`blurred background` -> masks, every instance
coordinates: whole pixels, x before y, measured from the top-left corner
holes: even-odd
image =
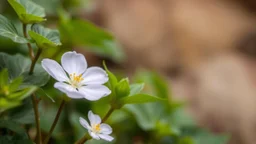
[[[89,48],[80,48],[85,46],[73,46],[72,49],[84,53],[90,65],[101,65],[102,60],[106,59],[109,66],[113,71],[122,73],[132,77],[138,70],[143,69],[150,70],[159,73],[168,84],[169,92],[173,99],[186,102],[185,109],[195,120],[198,125],[209,129],[215,133],[227,133],[231,135],[229,144],[252,144],[256,143],[256,40],[256,0],[43,0],[33,0],[46,9],[48,22],[46,24],[53,27],[60,23],[58,20],[60,13],[57,9],[61,6],[73,17],[82,19],[86,19],[98,26],[112,33],[118,43],[118,48],[114,49],[107,56],[96,50],[97,52]],[[15,18],[14,12],[6,1],[1,0],[0,5],[0,13],[5,13]],[[1,51],[6,51],[10,53],[17,53],[10,48],[15,46],[2,38],[1,43]],[[59,29],[69,40],[68,33],[63,32],[62,24]],[[21,52],[25,54],[26,50],[21,48]],[[69,47],[68,43],[63,47]],[[65,15],[61,20],[65,19]],[[122,52],[118,52],[121,48]]]

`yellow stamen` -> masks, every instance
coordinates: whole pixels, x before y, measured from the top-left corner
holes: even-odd
[[[70,74],[70,76],[71,80],[77,83],[81,82],[83,80],[82,75],[83,74],[77,75],[75,74],[77,73],[72,73],[74,74]]]
[[[99,132],[101,130],[100,125],[101,124],[97,124],[93,126],[93,129],[97,132]]]

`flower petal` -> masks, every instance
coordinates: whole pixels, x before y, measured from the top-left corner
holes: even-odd
[[[100,138],[97,134],[91,131],[88,131],[90,136],[94,139],[99,140]]]
[[[82,77],[83,77],[84,80],[81,82],[86,85],[95,84],[100,84],[98,85],[106,83],[108,80],[108,76],[107,74],[102,68],[98,67],[91,67],[89,68],[85,71],[85,72]]]
[[[85,72],[85,71],[87,67],[87,63],[85,59],[84,55],[76,53],[75,51],[71,52],[67,52],[62,55],[61,62],[62,66],[67,73],[71,74],[76,73],[78,75],[79,75]]]
[[[54,85],[54,87],[58,89],[64,93],[69,97],[71,98],[78,99],[84,98],[85,97],[74,88],[70,85],[62,82],[56,82]]]
[[[100,99],[101,98],[106,96],[110,94],[111,92],[106,86],[102,85],[86,85],[88,86],[83,86],[79,88],[79,92],[80,92],[85,96],[83,97],[91,101],[95,101]]]
[[[111,134],[112,133],[112,129],[108,124],[102,123],[100,126],[100,133],[103,134]]]
[[[89,130],[91,130],[91,128],[87,121],[81,117],[79,119],[80,124],[85,128]]]
[[[69,80],[65,72],[61,66],[55,61],[50,59],[43,59],[41,63],[43,68],[45,69],[45,72],[46,70],[49,74],[50,75],[55,79],[58,81],[63,82],[63,81],[67,81]]]
[[[110,142],[111,141],[114,139],[113,137],[108,135],[102,134],[98,134],[98,135],[100,138]]]
[[[90,110],[88,114],[88,118],[90,122],[91,127],[92,126],[98,124],[102,123],[101,122],[101,118],[97,115],[95,114]]]

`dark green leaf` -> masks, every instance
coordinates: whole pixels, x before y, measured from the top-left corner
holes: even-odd
[[[13,8],[17,14],[19,18],[23,23],[28,24],[38,23],[46,20],[45,18],[44,20],[45,14],[44,8],[38,5],[32,1],[30,0],[8,0],[9,3]]]
[[[19,136],[12,136],[9,135],[5,136],[0,136],[0,144],[33,144],[33,143],[30,139],[26,138],[23,138]]]
[[[90,22],[85,20],[79,20],[75,19],[77,20],[70,20],[62,21],[60,27],[61,36],[62,36],[65,42],[77,45],[84,46],[89,50],[94,52],[100,55],[108,57],[118,62],[122,61],[124,58],[124,54],[121,48],[117,42],[111,34],[96,26]]]
[[[27,58],[21,55],[9,55],[4,53],[0,53],[0,71],[5,68],[8,69],[9,77],[10,80],[12,80],[20,76],[24,77],[23,78],[23,82],[20,88],[25,87],[31,86],[32,85],[41,86],[45,85],[48,81],[49,80],[49,76],[41,66],[42,65],[36,64],[34,71],[35,72],[31,75],[28,74],[29,72],[31,61]]]
[[[9,113],[8,119],[21,124],[29,124],[34,123],[35,119],[34,121],[34,114],[33,105],[30,99],[26,99],[22,105],[16,108],[10,110]]]
[[[17,43],[28,43],[29,41],[29,40],[19,34],[14,24],[9,20],[0,14],[0,35],[8,38]]]
[[[25,129],[24,129],[17,123],[10,120],[0,120],[0,128],[6,128],[16,133],[17,134],[22,136],[28,138],[26,133]]]
[[[166,100],[155,96],[153,96],[146,94],[136,94],[134,95],[122,98],[121,100],[123,104],[136,104],[143,103],[154,102],[158,101],[162,101]]]
[[[31,31],[28,32],[30,36],[36,43],[39,48],[45,48],[56,47],[61,45],[60,38],[58,30],[54,30],[46,28],[45,29],[42,25],[36,24],[32,26]]]

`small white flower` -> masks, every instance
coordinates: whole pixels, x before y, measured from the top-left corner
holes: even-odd
[[[97,100],[101,98],[110,94],[111,92],[107,87],[102,84],[106,83],[108,81],[108,77],[106,73],[102,68],[98,67],[93,67],[87,68],[87,63],[85,58],[82,54],[76,53],[75,51],[73,52],[68,52],[64,53],[61,59],[61,64],[62,66],[55,61],[50,59],[43,59],[42,62],[42,66],[52,77],[58,81],[53,86],[66,94],[71,98],[79,99],[80,98],[84,98],[93,101]]]
[[[98,139],[103,139],[107,141],[112,141],[114,138],[111,136],[108,135],[112,133],[112,129],[108,124],[102,123],[101,122],[101,118],[97,115],[92,113],[94,112],[90,111],[89,110],[88,116],[90,124],[89,126],[89,124],[86,120],[81,117],[79,119],[81,125],[88,130],[89,133],[92,138],[95,139],[100,140]]]

